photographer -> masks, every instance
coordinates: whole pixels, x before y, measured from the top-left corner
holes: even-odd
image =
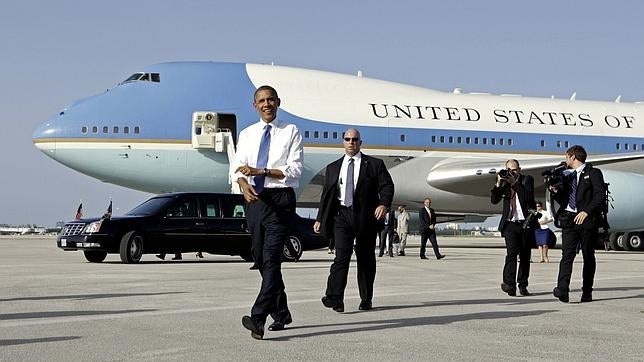
[[[496,183],[491,191],[491,204],[497,204],[503,199],[503,213],[498,228],[505,240],[506,246],[506,256],[503,271],[503,282],[500,288],[510,296],[516,296],[517,281],[520,294],[525,297],[531,295],[527,288],[530,268],[530,257],[531,247],[534,242],[534,224],[538,218],[534,216],[536,205],[534,194],[534,178],[529,175],[521,175],[518,160],[510,159],[505,163],[506,169],[498,172]],[[517,274],[517,255],[520,260]],[[527,226],[525,220],[531,220]]]
[[[559,268],[558,282],[553,291],[553,295],[566,304],[569,300],[569,287],[573,264],[576,254],[577,245],[581,243],[584,262],[583,267],[583,280],[581,302],[592,302],[592,292],[596,263],[594,252],[594,244],[598,236],[597,229],[602,226],[601,209],[605,199],[604,179],[601,170],[594,168],[589,164],[585,163],[587,156],[585,149],[579,145],[571,146],[566,152],[565,157],[566,166],[573,171],[565,177],[565,181],[558,187],[550,184],[549,188],[560,207],[556,214],[556,218],[562,231],[562,257]]]

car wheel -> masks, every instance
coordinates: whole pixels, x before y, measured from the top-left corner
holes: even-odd
[[[138,233],[134,231],[130,231],[123,236],[120,243],[120,256],[123,263],[138,263],[142,257],[143,251],[143,237]]]
[[[296,236],[291,235],[288,239],[284,246],[283,255],[283,260],[297,262],[301,257],[303,252],[302,248],[302,244],[299,238]]]
[[[620,251],[624,249],[623,248],[617,240],[623,236],[623,233],[611,233],[609,236],[609,245],[612,250]]]
[[[101,263],[106,257],[108,252],[104,251],[86,250],[84,252],[85,257],[88,262],[97,263]]]

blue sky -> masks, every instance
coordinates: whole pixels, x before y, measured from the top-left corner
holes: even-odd
[[[271,63],[347,73],[362,71],[365,76],[449,91],[456,87],[471,91],[568,98],[575,91],[578,99],[612,100],[621,93],[623,102],[644,100],[644,49],[643,2],[639,1],[494,1],[327,1],[323,2],[285,1],[172,1],[166,0],[58,1],[4,0],[0,17],[0,97],[2,130],[0,137],[0,223],[52,225],[57,221],[72,219],[79,201],[83,200],[86,215],[103,214],[110,198],[114,200],[115,214],[124,213],[149,195],[101,182],[66,168],[49,159],[32,146],[31,134],[37,126],[75,100],[101,92],[151,63],[179,60],[206,60]]]

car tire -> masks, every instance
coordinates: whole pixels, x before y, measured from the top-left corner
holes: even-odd
[[[609,245],[612,250],[618,251],[622,251],[624,249],[619,245],[618,241],[618,238],[622,237],[624,233],[610,233],[609,238]]]
[[[301,257],[303,252],[302,245],[299,237],[292,235],[290,235],[284,246],[283,255],[283,260],[286,261],[297,262]]]
[[[86,250],[84,252],[85,257],[88,262],[95,263],[100,263],[104,261],[107,255],[107,251]]]
[[[142,257],[143,251],[143,244],[144,240],[141,234],[134,231],[130,231],[124,235],[121,239],[120,246],[120,257],[123,263],[138,263]]]

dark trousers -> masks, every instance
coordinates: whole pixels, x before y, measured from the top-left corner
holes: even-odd
[[[255,263],[262,277],[261,288],[251,311],[251,317],[263,323],[269,314],[275,320],[284,320],[289,314],[284,284],[281,272],[282,253],[289,234],[295,211],[295,192],[290,188],[284,189],[265,189],[260,195],[259,200],[251,204],[247,204],[247,216],[252,242],[252,252]]]
[[[386,227],[380,231],[379,238],[380,238],[379,245],[379,255],[383,255],[387,244],[387,235],[389,238],[389,245],[388,249],[389,255],[392,255],[393,245],[393,237],[394,229]]]
[[[562,258],[560,262],[557,287],[565,291],[569,291],[570,280],[578,246],[581,242],[581,248],[584,261],[582,275],[583,279],[582,290],[585,293],[591,293],[593,288],[594,278],[596,267],[596,262],[594,244],[598,237],[596,229],[583,229],[580,225],[562,228]]]
[[[503,270],[503,282],[512,287],[516,288],[517,282],[519,287],[527,287],[530,269],[530,259],[531,249],[534,239],[534,229],[523,229],[522,223],[508,222],[505,226],[503,232],[506,245],[506,253],[505,264]],[[520,259],[517,276],[517,256],[519,255]]]
[[[435,256],[438,258],[441,254],[440,254],[437,242],[436,233],[436,232],[432,230],[433,231],[429,231],[421,233],[421,240],[420,255],[421,257],[425,257],[427,241],[429,240],[431,242]]]
[[[363,234],[357,234],[357,226],[354,222],[353,211],[349,208],[342,208],[334,218],[334,227],[335,257],[330,269],[330,273],[327,281],[326,296],[335,301],[343,301],[351,257],[354,249],[354,238],[355,240],[355,250],[357,262],[357,279],[360,296],[363,301],[371,301],[373,297],[373,285],[375,280],[376,270],[376,261],[374,252],[376,235],[376,230],[369,231]]]

